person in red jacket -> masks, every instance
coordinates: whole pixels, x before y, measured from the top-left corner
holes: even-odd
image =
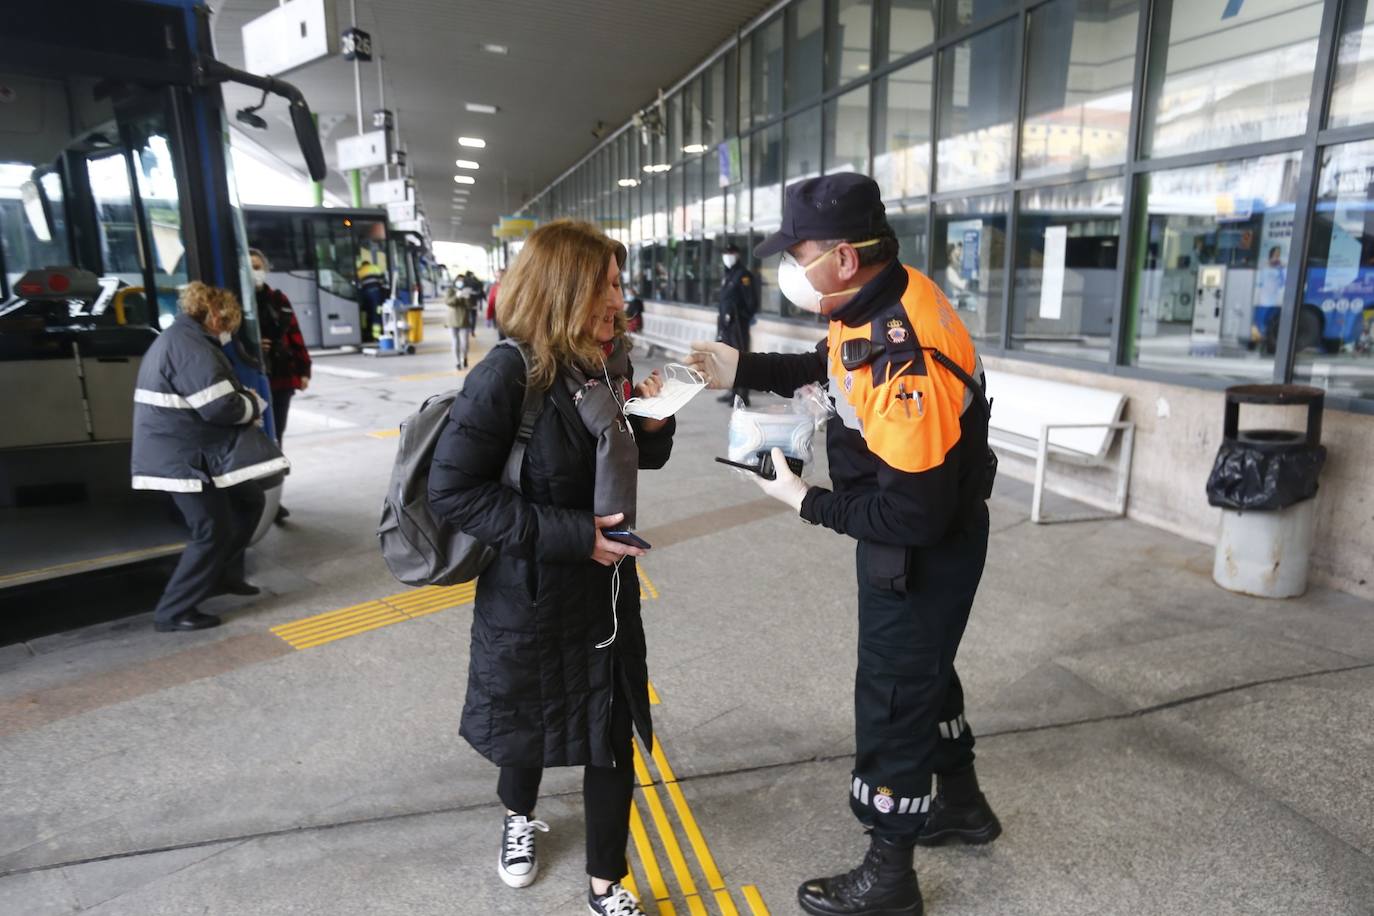
[[[250,252],[266,373],[270,383],[275,436],[279,445],[282,441],[287,422],[291,400],[296,391],[308,389],[312,365],[294,309],[285,293],[266,284],[270,262],[260,250],[253,248]],[[289,511],[281,505],[274,520],[280,524],[290,515]]]
[[[504,274],[504,270],[498,270],[489,290],[487,296],[487,300],[486,319],[488,327],[495,327],[497,297],[499,285]],[[504,333],[500,337],[504,340]]]

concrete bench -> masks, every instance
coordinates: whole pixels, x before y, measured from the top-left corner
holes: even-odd
[[[993,401],[989,440],[993,449],[1034,459],[1036,464],[1030,520],[1036,523],[1062,522],[1120,517],[1125,515],[1133,450],[1134,423],[1122,420],[1127,396],[1116,392],[996,371],[986,370],[987,394]],[[1049,459],[1084,467],[1106,466],[1119,430],[1122,441],[1115,461],[1116,483],[1112,512],[1084,513],[1047,518],[1041,509]]]

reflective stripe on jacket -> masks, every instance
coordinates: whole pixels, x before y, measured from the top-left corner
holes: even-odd
[[[200,492],[207,482],[220,489],[286,471],[290,464],[273,441],[254,423],[261,417],[257,398],[237,380],[229,359],[198,322],[186,315],[178,315],[172,325],[162,332],[145,355],[139,371],[135,395],[131,465],[133,488],[181,492]]]

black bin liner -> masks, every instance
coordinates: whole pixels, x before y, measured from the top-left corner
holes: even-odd
[[[1326,448],[1320,444],[1321,423],[1324,395],[1321,389],[1288,385],[1248,385],[1227,389],[1226,418],[1223,442],[1218,451],[1206,488],[1210,505],[1234,510],[1267,511],[1280,510],[1314,497],[1318,489],[1318,479],[1326,458]],[[1278,430],[1238,430],[1239,406],[1244,403],[1308,407],[1308,427],[1306,433]]]

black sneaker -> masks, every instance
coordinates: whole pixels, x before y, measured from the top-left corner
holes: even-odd
[[[517,815],[507,815],[504,820],[501,850],[498,861],[498,873],[504,883],[513,888],[526,887],[535,880],[538,869],[535,845],[535,831],[548,832],[550,827],[544,822]]]
[[[617,881],[610,886],[605,895],[599,896],[589,889],[588,902],[588,909],[592,916],[646,916],[637,899]]]

